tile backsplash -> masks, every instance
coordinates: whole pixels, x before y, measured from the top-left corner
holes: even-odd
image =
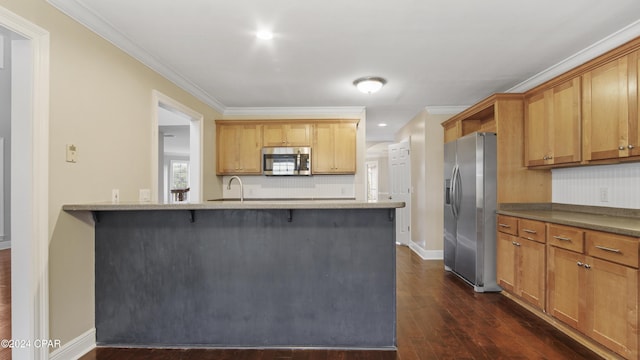
[[[315,175],[313,176],[240,176],[243,183],[245,198],[331,198],[355,198],[355,175]],[[237,198],[240,196],[239,189],[239,185],[237,181],[233,181],[231,185],[231,189],[227,191],[227,186],[230,176],[223,176],[223,198]]]
[[[557,169],[552,169],[552,202],[557,203],[594,206],[640,209],[640,163],[592,166]]]

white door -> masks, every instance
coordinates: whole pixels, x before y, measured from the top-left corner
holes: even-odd
[[[405,202],[406,206],[396,210],[396,243],[408,246],[411,238],[410,226],[411,220],[411,169],[409,141],[406,140],[399,143],[389,145],[390,182],[391,194],[390,198],[395,201],[400,201]]]

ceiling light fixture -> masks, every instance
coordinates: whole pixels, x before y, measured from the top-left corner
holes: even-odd
[[[267,30],[261,30],[256,33],[256,37],[259,39],[264,40],[269,40],[273,38],[273,33]]]
[[[378,126],[381,127],[385,127],[388,125],[385,123],[379,123]]]
[[[357,87],[357,89],[360,91],[367,94],[371,94],[376,92],[380,90],[386,83],[386,79],[379,77],[365,77],[357,79],[352,83]]]

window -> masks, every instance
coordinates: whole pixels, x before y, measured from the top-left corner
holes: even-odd
[[[185,189],[189,187],[189,161],[183,160],[171,160],[170,173],[170,189]]]

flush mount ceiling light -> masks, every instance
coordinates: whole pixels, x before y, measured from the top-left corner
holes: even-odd
[[[367,94],[371,94],[376,92],[380,90],[386,83],[386,79],[379,77],[365,77],[357,79],[352,83],[357,87],[357,89],[360,91]]]
[[[264,40],[269,40],[273,38],[273,33],[267,30],[261,30],[256,33],[256,37],[259,39]]]

